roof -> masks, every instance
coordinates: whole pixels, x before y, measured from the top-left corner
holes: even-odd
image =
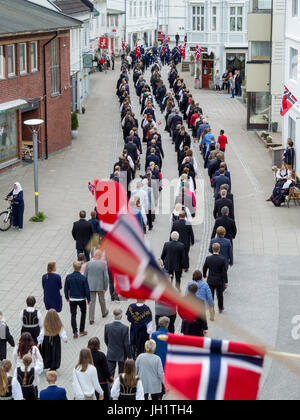
[[[56,6],[60,8],[64,14],[70,15],[78,13],[88,13],[93,12],[94,7],[92,3],[88,0],[53,0],[53,2]]]
[[[73,27],[80,26],[82,22],[69,16],[65,16],[64,14],[49,9],[26,0],[0,0],[0,36],[10,34],[41,32],[63,29],[68,29]]]

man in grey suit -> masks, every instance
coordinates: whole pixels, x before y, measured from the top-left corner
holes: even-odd
[[[107,309],[105,299],[105,294],[108,289],[109,279],[108,275],[108,271],[106,262],[102,260],[102,252],[98,250],[95,253],[93,260],[86,264],[85,273],[85,277],[87,278],[90,290],[91,298],[91,303],[89,309],[89,313],[90,325],[93,325],[95,322],[95,310],[96,298],[98,294],[98,296],[103,318],[107,317],[109,312]]]
[[[110,375],[114,378],[117,362],[118,364],[119,375],[124,372],[124,364],[127,358],[131,358],[130,345],[129,331],[129,327],[124,325],[121,321],[123,312],[121,308],[117,308],[113,311],[115,322],[105,325],[104,339],[107,346],[107,358]]]

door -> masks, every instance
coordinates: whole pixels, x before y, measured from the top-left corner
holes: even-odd
[[[213,65],[213,61],[203,60],[202,65],[202,88],[205,89],[209,89],[209,83],[212,78]]]

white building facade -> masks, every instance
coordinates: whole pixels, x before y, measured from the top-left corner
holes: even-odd
[[[208,88],[210,83],[217,69],[222,74],[226,68],[231,71],[239,69],[244,77],[246,76],[246,62],[248,58],[247,22],[249,6],[249,0],[188,0],[187,6],[186,23],[186,31],[188,39],[188,47],[193,49],[198,45],[207,53],[203,55],[201,66],[201,88]]]
[[[296,153],[296,171],[299,176],[300,172],[300,94],[300,24],[300,0],[287,0],[286,6],[285,43],[285,58],[284,62],[285,84],[299,102],[290,109],[283,119],[283,146],[286,146],[287,138],[292,138],[294,142]],[[284,87],[282,84],[282,91]]]
[[[158,0],[126,0],[126,20],[125,24],[126,28],[126,41],[133,50],[137,42],[146,46],[152,46],[156,40],[156,35],[159,28],[158,9]]]
[[[158,4],[159,22],[159,30],[163,31],[170,39],[170,43],[173,45],[176,41],[176,35],[178,34],[180,38],[179,42],[183,45],[186,32],[186,27],[188,7],[188,0],[159,0]]]

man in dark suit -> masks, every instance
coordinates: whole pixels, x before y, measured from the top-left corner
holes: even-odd
[[[225,238],[226,232],[225,228],[221,226],[217,228],[217,238],[211,240],[209,251],[212,255],[213,251],[213,244],[215,243],[219,243],[221,248],[220,249],[220,255],[221,255],[225,258],[227,270],[229,266],[233,266],[233,250],[232,245],[229,239]]]
[[[229,209],[228,207],[224,207],[221,212],[222,213],[222,217],[216,219],[216,220],[212,235],[212,239],[214,239],[216,235],[217,230],[220,226],[224,227],[226,231],[226,235],[225,237],[231,241],[231,244],[235,238],[237,234],[237,230],[236,226],[235,221],[230,218],[229,215]]]
[[[128,143],[125,145],[124,149],[127,150],[128,154],[132,159],[134,163],[135,165],[138,159],[138,151],[136,144],[134,144],[134,138],[131,136],[130,135]]]
[[[230,188],[230,180],[229,178],[225,176],[225,170],[224,168],[220,168],[220,175],[213,178],[212,180],[212,184],[211,184],[214,189],[214,196],[216,199],[219,193],[220,189],[220,188],[223,184],[227,184]]]
[[[216,199],[220,199],[221,197],[221,195],[220,194],[222,190],[226,190],[227,194],[227,199],[231,200],[233,207],[234,210],[234,197],[232,193],[230,192],[229,191],[229,186],[228,184],[224,184],[220,187],[220,191]]]
[[[222,217],[222,216],[221,212],[223,207],[228,207],[229,209],[229,217],[234,220],[234,212],[233,205],[232,201],[227,198],[227,192],[226,190],[222,190],[221,193],[221,198],[216,200],[215,202],[214,213],[214,218],[217,219],[218,217]]]
[[[150,154],[148,156],[147,154],[145,165],[145,171],[147,171],[148,167],[149,167],[151,162],[152,162],[160,168],[161,166],[161,161],[160,157],[156,154],[156,149],[152,147],[150,150]]]
[[[46,379],[49,385],[47,389],[41,391],[40,394],[40,400],[43,401],[62,401],[67,400],[67,396],[66,391],[64,388],[60,388],[55,385],[57,381],[57,373],[54,371],[48,371],[46,377]]]
[[[92,224],[87,221],[86,218],[86,212],[81,210],[80,215],[80,220],[74,223],[72,231],[72,235],[74,239],[76,242],[76,247],[77,253],[78,255],[82,253],[84,253],[88,262],[90,259],[90,254],[88,250],[87,251],[87,247],[91,240],[93,236],[93,229]]]
[[[220,248],[221,248],[219,243],[215,243],[212,247],[213,255],[206,258],[205,263],[203,267],[203,277],[207,279],[207,271],[208,273],[208,277],[207,282],[211,290],[214,299],[215,292],[217,292],[219,311],[221,314],[224,310],[224,303],[223,294],[224,290],[228,287],[228,282],[226,262],[224,257],[220,255]]]
[[[107,357],[109,369],[111,376],[114,377],[115,375],[116,366],[118,363],[118,368],[119,374],[124,373],[124,364],[127,358],[131,358],[130,344],[129,333],[129,327],[126,326],[121,322],[123,313],[121,308],[116,308],[113,313],[115,318],[114,322],[109,324],[105,325],[104,339],[107,346]]]
[[[171,241],[165,243],[162,253],[161,258],[164,264],[165,268],[173,278],[175,272],[176,286],[180,291],[180,286],[182,273],[186,265],[186,257],[185,248],[183,243],[179,242],[179,232],[172,232],[171,237]]]
[[[179,242],[183,243],[185,248],[186,266],[183,268],[185,268],[187,272],[189,268],[189,253],[191,244],[193,246],[195,241],[194,238],[194,233],[191,224],[187,223],[186,220],[186,214],[184,210],[179,216],[179,220],[174,222],[172,228],[171,233],[175,231],[179,233]]]

